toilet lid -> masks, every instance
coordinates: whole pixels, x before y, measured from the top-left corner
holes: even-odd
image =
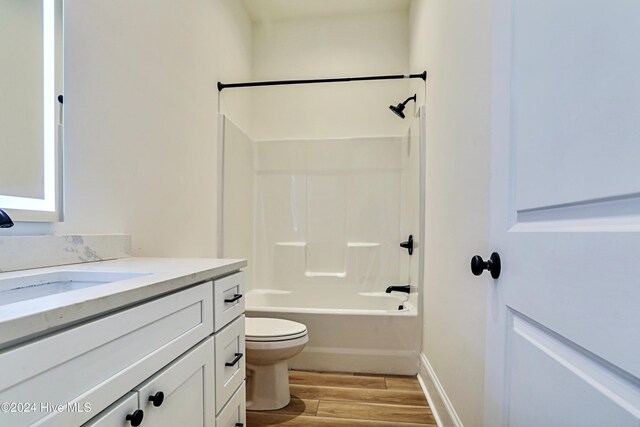
[[[307,335],[306,325],[300,323],[282,319],[264,318],[245,318],[245,336],[247,341],[274,341],[295,339]]]

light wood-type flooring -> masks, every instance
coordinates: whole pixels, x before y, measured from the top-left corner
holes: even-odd
[[[367,426],[378,427],[399,427],[436,426],[431,410],[420,387],[416,377],[360,374],[344,374],[290,371],[290,390],[292,397],[290,404],[286,407],[276,411],[247,411],[247,427],[286,426],[297,426],[312,427],[316,426],[333,427]]]

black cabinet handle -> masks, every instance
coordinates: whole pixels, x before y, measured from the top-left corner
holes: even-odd
[[[143,411],[139,409],[137,409],[131,414],[127,414],[126,416],[126,420],[130,422],[131,426],[135,427],[139,426],[142,422],[144,415]]]
[[[240,294],[234,294],[234,297],[229,299],[225,299],[224,302],[227,303],[231,303],[236,301],[240,299],[244,295]]]
[[[485,269],[491,273],[492,278],[497,279],[499,278],[501,271],[501,260],[499,255],[497,252],[493,252],[488,260],[484,261],[481,256],[477,255],[472,258],[471,263],[471,270],[474,275],[478,276],[482,274]]]
[[[162,391],[158,391],[153,395],[148,396],[148,400],[152,402],[154,407],[160,407],[162,404],[164,400],[164,394]]]
[[[235,427],[242,427],[245,425],[242,423],[237,423],[236,422]]]
[[[229,366],[228,367],[236,365],[243,355],[242,353],[235,353],[235,357],[231,362],[227,362],[226,361],[225,366]]]

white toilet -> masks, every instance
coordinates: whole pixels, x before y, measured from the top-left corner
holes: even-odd
[[[245,329],[246,351],[247,387],[247,409],[254,410],[272,410],[279,409],[287,405],[290,400],[289,384],[287,360],[300,353],[308,341],[307,329],[304,324],[282,319],[262,318],[246,318]]]

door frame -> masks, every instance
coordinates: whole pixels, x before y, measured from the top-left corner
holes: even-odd
[[[512,0],[493,0],[492,32],[491,111],[491,136],[490,221],[490,250],[500,252],[505,223],[512,227],[516,223],[515,209],[502,209],[510,201],[505,199],[516,190],[511,180],[509,173],[514,153],[510,148],[511,130],[511,91],[512,25],[513,9]],[[504,416],[506,410],[504,397],[508,391],[504,366],[507,360],[506,351],[507,328],[500,332],[491,330],[493,324],[506,325],[508,313],[501,302],[499,286],[509,286],[499,280],[491,280],[488,292],[485,355],[484,426],[505,427],[506,420]]]

